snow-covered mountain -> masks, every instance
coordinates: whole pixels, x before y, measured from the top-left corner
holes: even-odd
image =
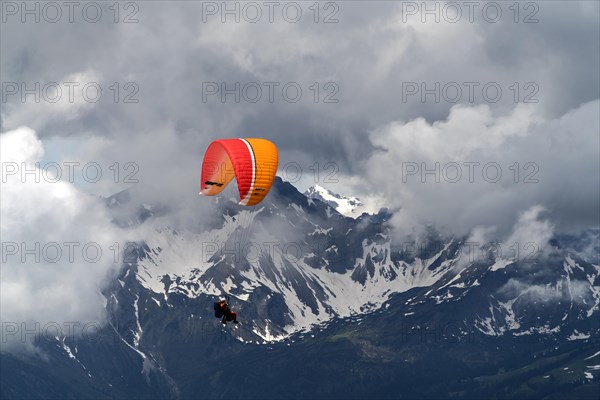
[[[535,258],[520,259],[494,256],[471,260],[465,257],[465,238],[440,236],[431,226],[416,242],[396,243],[387,222],[393,216],[386,210],[352,219],[338,212],[333,204],[301,194],[290,184],[277,178],[270,193],[258,207],[248,208],[222,198],[198,198],[198,207],[217,217],[200,227],[164,225],[171,205],[135,204],[126,191],[106,200],[120,226],[144,226],[147,236],[130,251],[118,276],[105,289],[107,322],[94,340],[59,337],[38,343],[51,365],[2,357],[2,397],[40,397],[36,390],[60,397],[194,398],[199,393],[213,393],[215,398],[356,397],[397,397],[399,382],[403,397],[438,398],[452,392],[458,397],[489,398],[503,390],[507,397],[523,398],[532,393],[519,391],[520,384],[537,387],[537,393],[597,393],[600,376],[600,355],[597,351],[600,334],[600,267],[597,255],[597,229],[574,236],[562,235],[552,241],[551,249]],[[212,302],[228,293],[241,324],[222,326],[212,314]],[[31,376],[44,377],[33,382]]]
[[[504,258],[465,262],[464,238],[441,238],[434,231],[413,251],[407,251],[405,244],[395,244],[385,221],[391,216],[386,210],[374,215],[365,214],[356,219],[345,217],[329,203],[302,195],[290,184],[277,179],[270,196],[257,207],[247,208],[228,202],[207,200],[223,218],[212,229],[195,231],[159,226],[144,240],[144,248],[132,272],[140,285],[151,294],[157,304],[168,302],[171,296],[214,299],[228,294],[233,296],[236,307],[247,322],[236,337],[240,340],[273,342],[291,338],[296,334],[313,330],[336,319],[363,315],[379,309],[395,295],[419,288],[428,289],[404,303],[407,318],[424,304],[436,305],[461,302],[472,303],[472,298],[480,298],[467,308],[466,323],[489,335],[563,332],[567,336],[580,337],[593,334],[590,327],[568,328],[562,326],[567,319],[584,320],[600,313],[600,267],[573,253],[556,249],[551,258],[531,261]],[[531,326],[522,322],[538,312],[543,312],[544,319]],[[541,277],[531,272],[543,271]]]
[[[348,216],[356,216],[361,214],[361,209],[364,205],[361,200],[355,197],[349,197],[337,194],[319,185],[314,185],[304,192],[305,196],[310,199],[316,199],[324,202],[338,211],[340,214]]]

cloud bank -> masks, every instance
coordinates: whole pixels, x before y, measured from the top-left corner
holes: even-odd
[[[104,322],[104,306],[106,300],[100,291],[103,283],[121,265],[122,255],[118,252],[133,235],[115,227],[105,209],[103,200],[82,192],[68,182],[56,181],[50,170],[43,172],[36,163],[43,155],[43,145],[32,129],[23,127],[4,133],[0,136],[3,168],[1,199],[2,268],[0,272],[1,317],[3,329],[3,349],[16,349],[31,346],[33,341],[51,335],[69,332],[69,323],[78,323],[71,328],[70,334],[81,333],[84,324],[91,323],[99,328]]]
[[[465,234],[478,225],[496,227],[499,233],[507,233],[517,214],[537,205],[544,206],[559,229],[566,230],[588,225],[597,227],[600,216],[598,206],[600,201],[596,183],[600,181],[600,168],[598,154],[600,146],[598,115],[600,101],[591,101],[559,118],[547,120],[536,114],[533,108],[525,106],[516,107],[508,116],[495,116],[488,106],[469,107],[455,106],[446,120],[429,123],[423,119],[392,123],[371,133],[372,142],[379,148],[366,162],[367,180],[393,208],[398,210],[394,218],[394,225],[401,230],[410,230],[423,223],[430,223],[454,233]]]

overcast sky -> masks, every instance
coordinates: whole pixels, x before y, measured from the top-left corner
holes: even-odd
[[[2,189],[2,241],[42,240],[36,234],[53,226],[56,242],[79,236],[93,240],[91,231],[111,232],[120,240],[129,235],[115,230],[87,193],[108,195],[129,186],[142,202],[186,205],[196,203],[202,156],[209,143],[216,138],[253,136],[271,139],[280,150],[280,175],[304,190],[314,182],[340,193],[363,198],[374,211],[384,206],[396,210],[393,225],[403,233],[429,222],[457,235],[480,229],[510,237],[512,228],[527,215],[546,218],[552,230],[570,230],[598,226],[599,212],[600,5],[595,1],[512,2],[428,2],[431,13],[423,13],[422,2],[367,1],[274,3],[227,3],[232,13],[223,12],[223,2],[147,2],[120,3],[79,3],[74,8],[37,6],[39,13],[26,13],[22,3],[2,2],[1,60],[2,100],[1,122],[3,169],[9,156],[17,166],[56,163],[61,167],[61,185],[32,185],[9,179]],[[53,206],[38,210],[41,216],[30,219],[31,199],[51,199]],[[11,275],[16,290],[35,296],[37,289]],[[115,266],[106,261],[89,278],[90,283]],[[3,307],[3,318],[23,312],[19,307]],[[72,180],[66,179],[67,163],[75,163]],[[89,311],[72,310],[71,317],[80,318]],[[98,168],[103,176],[96,182],[90,178]],[[30,315],[40,318],[46,311],[38,309]],[[82,165],[94,163],[83,177]],[[64,214],[74,204],[80,211]],[[6,273],[3,267],[3,304]],[[296,180],[298,166],[303,176]]]

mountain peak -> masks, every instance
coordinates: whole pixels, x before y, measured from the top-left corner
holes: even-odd
[[[303,193],[307,198],[319,200],[324,202],[336,210],[341,214],[348,216],[353,216],[357,214],[358,209],[362,207],[363,205],[362,201],[356,197],[351,197],[345,196],[335,193],[328,189],[316,184]]]

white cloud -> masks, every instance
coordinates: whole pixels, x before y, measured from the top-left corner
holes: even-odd
[[[520,214],[518,221],[514,226],[510,236],[505,241],[504,248],[509,248],[519,252],[514,256],[519,259],[538,257],[546,251],[548,243],[554,233],[554,228],[550,221],[540,219],[541,215],[545,210],[543,206],[535,205],[531,208]]]
[[[24,127],[1,134],[2,165],[16,166],[20,172],[26,169],[31,172],[23,177],[20,173],[10,174],[3,168],[1,199],[2,268],[1,273],[1,317],[3,325],[3,349],[14,349],[30,346],[33,335],[22,338],[23,328],[37,330],[42,338],[46,333],[43,328],[57,323],[67,334],[67,324],[71,322],[103,324],[105,299],[100,290],[105,279],[119,267],[119,256],[113,251],[115,242],[121,249],[132,235],[117,228],[112,224],[101,199],[81,192],[69,182],[61,181],[55,182],[50,172],[43,173],[35,164],[43,155],[42,144],[33,130]],[[12,334],[4,329],[7,325],[18,326],[18,332]]]
[[[392,221],[399,230],[406,232],[421,224],[429,223],[453,233],[466,234],[475,226],[496,227],[501,238],[507,235],[517,214],[538,205],[546,208],[558,226],[564,229],[576,225],[592,224],[597,221],[599,196],[596,185],[600,180],[598,160],[599,136],[598,101],[592,101],[570,111],[560,118],[547,120],[537,115],[532,107],[518,106],[507,116],[496,116],[488,106],[455,106],[445,121],[429,123],[422,119],[391,123],[371,133],[371,141],[382,150],[373,154],[366,163],[368,189],[387,199],[391,207],[400,210]],[[533,240],[545,240],[548,226],[534,224],[530,230],[517,227],[517,231]],[[541,210],[538,206],[524,215],[523,227],[533,222]]]
[[[574,280],[568,281],[564,278],[558,282],[551,282],[534,284],[511,278],[508,282],[498,289],[497,293],[503,297],[510,299],[518,298],[532,303],[537,301],[548,302],[573,302],[584,307],[589,307],[594,304],[594,295],[593,288],[588,281]]]
[[[26,125],[35,129],[39,129],[50,123],[76,120],[92,109],[104,96],[104,100],[114,94],[108,89],[109,84],[103,84],[100,75],[92,69],[69,74],[65,76],[46,81],[39,80],[26,82],[8,82],[12,85],[18,85],[16,94],[6,95],[10,112],[2,116],[5,129],[15,129],[20,126]],[[20,104],[12,108],[13,103]]]

